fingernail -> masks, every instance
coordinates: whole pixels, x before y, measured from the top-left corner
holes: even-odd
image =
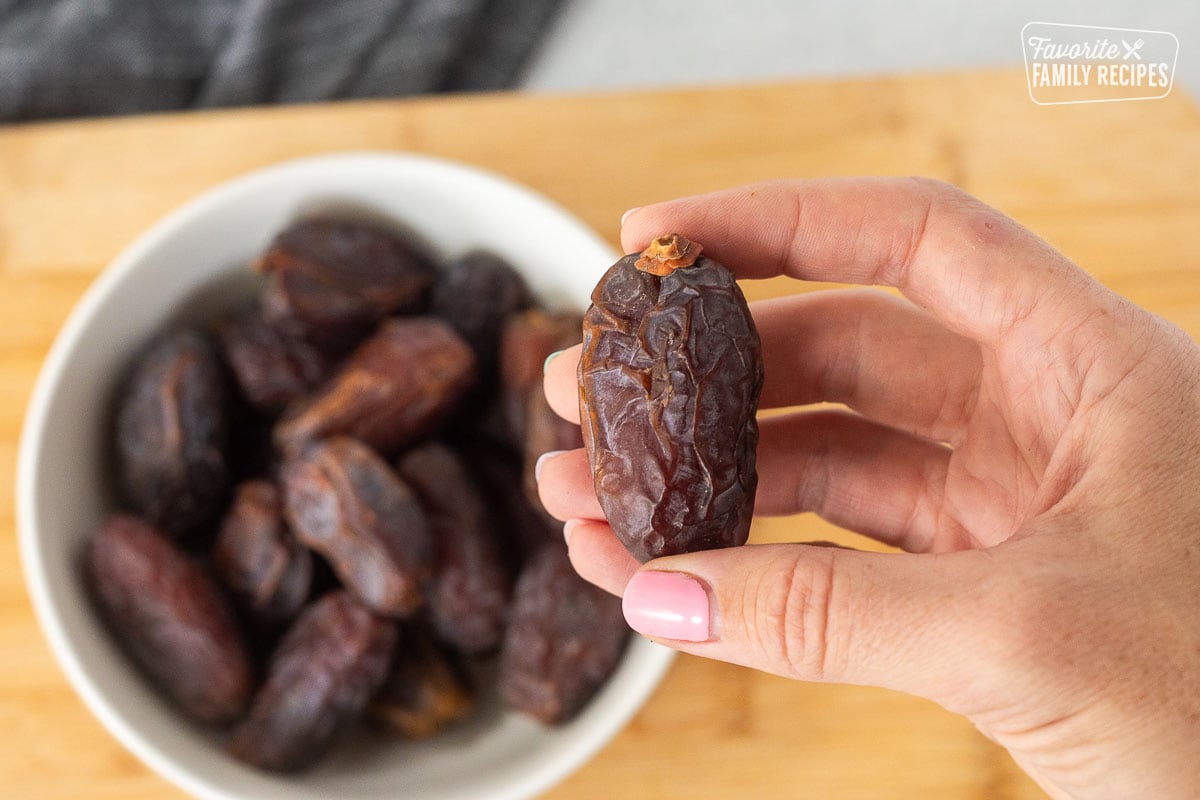
[[[563,352],[563,350],[556,350],[548,355],[544,361],[543,366],[543,373],[545,374],[548,369],[549,363],[555,358]]]
[[[647,636],[693,642],[705,641],[710,638],[710,611],[708,594],[699,581],[684,573],[656,571],[643,571],[635,574],[626,586],[623,598],[623,610],[626,621],[635,631]]]
[[[565,452],[564,450],[556,450],[552,451],[549,451],[541,455],[535,463],[535,481],[540,480],[540,474],[544,463],[547,459],[555,457]]]
[[[621,224],[623,225],[626,221],[629,216],[634,213],[638,211],[642,207],[636,207],[628,209],[624,212],[621,218]]]
[[[566,542],[569,546],[570,538],[573,532],[583,521],[579,519],[573,518],[566,521],[563,526],[563,535]]]

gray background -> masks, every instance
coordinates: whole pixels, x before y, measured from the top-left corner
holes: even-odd
[[[1161,30],[1173,32],[1181,42],[1174,91],[1187,90],[1193,98],[1200,97],[1200,0],[1056,0],[1001,2],[955,2],[932,0],[838,2],[834,0],[568,0],[524,76],[523,89],[553,91],[587,90],[734,82],[788,78],[860,75],[1023,64],[1019,33],[1026,22],[1036,21]]]

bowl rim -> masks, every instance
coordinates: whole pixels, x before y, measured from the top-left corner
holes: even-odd
[[[62,622],[62,612],[49,586],[50,579],[40,543],[37,509],[43,445],[49,428],[51,400],[64,381],[67,363],[95,316],[148,255],[193,220],[284,172],[327,169],[331,164],[386,161],[393,165],[433,169],[488,183],[555,214],[578,235],[588,238],[617,258],[616,250],[570,211],[534,189],[488,169],[450,159],[411,152],[379,150],[347,150],[283,160],[239,174],[211,186],[159,217],[125,246],[101,270],[71,310],[56,334],[41,366],[25,409],[17,453],[15,498],[18,548],[25,582],[37,622],[67,680],[91,712],[118,742],[154,771],[190,795],[215,800],[229,800],[227,791],[209,782],[162,751],[101,696]],[[619,733],[653,693],[678,653],[674,650],[642,640],[633,637],[621,661],[627,661],[635,644],[652,647],[634,691],[622,694],[620,706],[609,715],[611,728],[603,737],[579,737],[556,758],[523,775],[494,796],[498,800],[531,797],[552,787],[574,772]]]

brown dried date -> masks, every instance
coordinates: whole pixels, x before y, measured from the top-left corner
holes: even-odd
[[[521,574],[514,593],[511,616],[502,651],[500,685],[503,698],[512,707],[548,724],[569,721],[587,702],[616,667],[627,640],[628,628],[623,618],[620,599],[584,581],[573,570],[562,542],[544,544],[528,561]]]
[[[551,353],[579,343],[581,318],[577,313],[569,312],[554,313],[534,309],[511,317],[504,327],[500,347],[501,386],[510,427],[519,443],[525,439],[530,395],[541,392],[544,361]]]
[[[525,281],[509,263],[496,254],[485,251],[472,251],[447,265],[433,291],[431,311],[447,320],[472,347],[476,355],[482,375],[491,376],[497,363],[498,346],[505,321],[513,313],[530,305],[531,299]]]
[[[181,552],[162,534],[135,517],[118,515],[110,517],[94,535],[88,551],[88,570],[92,588],[105,618],[142,668],[188,715],[205,722],[228,722],[241,715],[249,700],[252,687],[251,669],[247,653],[231,613],[215,583],[200,566]]]
[[[311,218],[295,222],[276,237],[258,265],[269,277],[262,303],[267,319],[280,328],[334,352],[347,347],[390,313],[417,313],[424,309],[438,271],[430,259],[410,242],[390,232],[368,224],[343,219]]]
[[[376,613],[407,617],[423,603],[425,586],[431,576],[433,564],[433,544],[428,524],[414,493],[378,454],[362,443],[347,437],[334,437],[288,458],[281,468],[285,515],[298,540],[325,557],[346,587]]]
[[[616,262],[596,285],[583,325],[584,345],[578,372],[582,429],[598,498],[612,528],[634,556],[642,561],[665,555],[744,544],[748,535],[757,480],[755,459],[758,431],[755,415],[763,379],[761,344],[747,305],[730,270],[699,253],[701,247],[675,234],[657,239],[641,255],[631,254]]]
[[[395,623],[373,615],[344,590],[327,594],[305,609],[285,635],[270,662],[264,686],[256,696],[247,718],[235,729],[229,751],[241,761],[266,770],[295,771],[310,765],[347,729],[360,718],[369,701],[386,679],[397,636]]]
[[[275,429],[275,440],[285,451],[313,440],[337,434],[351,435],[383,453],[393,453],[410,442],[433,432],[455,409],[476,378],[475,356],[465,341],[444,321],[431,317],[388,320],[352,354],[335,377],[320,391],[288,410]]]
[[[225,319],[217,327],[217,333],[226,362],[230,367],[243,396],[254,407],[264,411],[278,411],[322,383],[333,370],[332,359],[310,343],[296,336],[289,336],[267,323],[256,310]]]
[[[226,454],[228,435],[227,382],[210,341],[198,331],[186,330],[163,336],[143,355],[117,400],[115,443],[117,473],[120,491],[128,507],[159,529],[181,538],[201,530],[217,518],[227,493],[229,481]]]
[[[398,463],[398,473],[415,490],[428,519],[435,543],[436,558],[433,578],[427,598],[429,619],[440,637],[464,653],[480,653],[495,648],[502,638],[509,590],[509,583],[490,522],[488,510],[478,488],[456,454],[442,443],[428,443],[406,453]]]
[[[288,529],[283,517],[280,494],[275,485],[265,480],[252,480],[239,485],[233,503],[223,522],[213,550],[213,568],[240,606],[257,622],[268,624],[284,622],[295,616],[308,598],[312,580],[313,566],[311,553],[300,544]]]
[[[416,627],[409,627],[402,630],[391,672],[383,687],[369,705],[369,715],[407,737],[415,739],[428,737],[450,723],[467,715],[475,706],[475,696],[458,665],[442,650],[428,633]]]

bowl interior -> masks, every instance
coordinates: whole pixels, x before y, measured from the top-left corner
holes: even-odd
[[[144,761],[189,792],[202,797],[379,798],[516,798],[538,793],[570,772],[613,736],[649,695],[668,665],[672,652],[634,637],[616,673],[584,712],[568,725],[553,730],[503,710],[493,696],[470,722],[428,742],[406,743],[363,737],[349,739],[329,758],[298,778],[281,778],[246,768],[223,754],[223,734],[186,721],[150,687],[115,644],[92,608],[81,575],[82,544],[110,506],[105,494],[108,402],[134,353],[156,331],[181,319],[208,320],[250,294],[255,282],[247,266],[281,228],[297,215],[329,207],[404,221],[436,252],[449,258],[475,247],[487,247],[510,260],[549,306],[585,307],[591,288],[617,254],[576,219],[531,191],[478,170],[427,158],[382,154],[352,154],[294,161],[240,178],[200,197],[160,222],[119,256],[80,302],[53,346],[31,401],[18,467],[18,515],[27,580],[42,626],[72,683],[104,724]]]

